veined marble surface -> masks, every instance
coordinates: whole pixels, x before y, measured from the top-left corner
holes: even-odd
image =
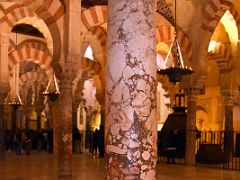
[[[107,71],[106,104],[106,126],[105,130],[106,134],[106,178],[111,180],[124,179],[145,179],[152,180],[156,179],[156,167],[157,153],[156,148],[157,144],[156,105],[156,73],[155,48],[155,19],[154,15],[155,1],[140,0],[136,1],[132,0],[128,1],[111,0],[108,5],[109,18],[108,19],[108,35],[107,46],[108,54]]]

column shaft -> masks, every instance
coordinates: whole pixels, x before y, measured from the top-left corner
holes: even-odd
[[[188,165],[195,165],[195,152],[196,134],[196,99],[195,95],[190,95],[188,96],[187,109],[187,113],[186,130],[186,143],[185,160],[185,164]]]
[[[5,118],[4,111],[4,101],[6,97],[9,90],[9,80],[8,61],[8,57],[9,39],[10,35],[9,26],[5,23],[0,23],[0,160],[4,159],[5,145],[5,140],[4,142],[5,136],[5,123],[4,116]]]
[[[9,90],[8,85],[4,84],[0,84],[1,89],[2,87],[0,94],[0,161],[3,160],[4,160],[5,156],[5,137],[6,125],[5,116],[6,118],[5,113],[5,99],[7,95],[7,91]]]
[[[61,116],[58,116],[58,135],[57,133],[58,139],[58,177],[64,179],[73,177],[72,176],[72,91],[71,82],[60,81],[66,86],[64,87],[61,86],[61,93],[59,97],[59,106],[60,112],[59,110]],[[67,84],[68,86],[65,85]]]
[[[135,0],[126,1],[112,0],[108,2],[108,35],[107,44],[108,54],[106,88],[106,115],[105,130],[106,174],[106,179],[156,179],[157,141],[156,110],[156,73],[155,50],[155,0],[145,1],[133,1]]]
[[[58,115],[58,134],[57,134],[59,146],[58,149],[58,177],[65,179],[72,177],[72,106],[73,102],[72,97],[72,82],[77,73],[79,69],[78,63],[80,62],[81,56],[81,40],[80,33],[81,35],[80,23],[76,23],[81,21],[81,1],[77,0],[64,0],[65,8],[66,12],[64,14],[64,35],[63,39],[62,44],[64,48],[64,62],[62,74],[58,76],[60,76],[61,85],[60,88],[60,95],[58,100],[59,102],[59,108],[60,118]]]
[[[4,113],[4,104],[1,103],[0,106],[0,160],[4,160],[5,150],[5,128]]]
[[[225,105],[225,130],[228,131],[233,131],[233,105]]]
[[[224,152],[226,156],[227,157],[231,157],[233,152],[234,141],[233,126],[233,105],[225,105],[225,124],[224,141]]]
[[[50,127],[52,128],[53,132],[53,153],[55,158],[58,158],[59,140],[58,141],[59,132],[59,126],[58,128],[59,122],[59,113],[58,109],[59,103],[58,101],[53,102],[49,101],[49,105],[51,114],[51,123]],[[50,153],[52,153],[51,150]]]

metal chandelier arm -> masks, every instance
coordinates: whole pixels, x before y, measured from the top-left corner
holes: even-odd
[[[56,93],[57,91],[59,93],[60,92],[59,89],[57,81],[55,74],[54,72],[53,76],[54,84],[56,89]]]
[[[169,50],[165,60],[164,62],[164,66],[163,64],[164,68],[166,68],[166,65],[168,60],[171,53],[172,48],[174,43],[175,43],[176,39],[176,35],[175,35],[172,43]]]
[[[180,46],[177,40],[176,39],[176,43],[178,50],[179,55],[180,63],[183,69],[185,67],[182,54],[181,51]]]
[[[53,76],[52,74],[49,80],[46,88],[44,92],[45,93],[47,93],[49,88],[52,81],[52,76]]]

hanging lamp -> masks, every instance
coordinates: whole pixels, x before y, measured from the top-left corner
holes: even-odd
[[[13,107],[15,108],[13,109],[18,109],[19,107],[23,105],[22,101],[16,87],[17,87],[17,80],[16,65],[14,68],[14,79],[13,90],[13,94],[11,95],[11,99],[7,104]]]
[[[43,95],[49,97],[50,100],[54,102],[55,101],[56,101],[58,97],[60,94],[60,93],[56,77],[54,71],[53,72],[50,78],[47,86],[44,92],[43,91]]]
[[[177,34],[177,28],[176,24],[177,20],[176,15],[176,7],[177,5],[176,0],[175,1],[175,21],[174,25],[175,29],[174,38],[169,50],[166,58],[164,64],[164,68],[157,71],[159,75],[167,75],[169,79],[169,81],[174,83],[181,82],[183,76],[192,74],[193,72],[192,68],[190,67],[185,66],[183,58],[179,44]],[[176,49],[175,55],[176,53],[176,61],[177,63],[174,63],[174,66],[170,67],[166,67],[167,62],[172,51],[173,47],[174,45]],[[178,62],[178,65],[177,67],[176,65]]]
[[[8,103],[7,101],[7,105],[9,105],[13,107],[14,109],[18,109],[19,107],[23,105],[22,101],[19,94],[17,90],[17,80],[18,76],[16,70],[16,64],[14,67],[14,74],[13,79],[14,77],[13,90],[13,94],[11,94],[11,99]],[[17,48],[18,43],[17,40],[17,32],[16,35],[16,43],[15,41],[16,46],[15,51]],[[10,51],[9,55],[11,53]]]

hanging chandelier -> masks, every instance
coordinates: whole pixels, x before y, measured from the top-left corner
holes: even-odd
[[[179,82],[181,82],[183,76],[189,75],[193,73],[193,71],[191,67],[189,67],[185,66],[183,58],[179,44],[177,35],[176,16],[176,5],[177,7],[176,0],[175,1],[175,29],[174,38],[167,55],[164,64],[164,68],[157,71],[159,75],[167,75],[169,79],[169,81],[174,83]],[[171,67],[166,67],[167,62],[172,51],[174,45],[175,49],[175,62],[173,66]]]
[[[13,107],[14,109],[18,109],[19,107],[23,105],[22,101],[19,94],[17,90],[17,78],[18,76],[16,70],[16,65],[14,68],[14,78],[13,76],[14,80],[13,89],[13,94],[11,95],[11,99],[8,103],[7,101],[7,105],[9,105]]]
[[[56,77],[54,72],[53,72],[50,78],[47,86],[44,92],[43,91],[43,95],[49,97],[50,100],[54,102],[55,101],[56,101],[58,97],[60,94],[60,93]],[[51,89],[53,90],[50,90]]]
[[[15,109],[17,109],[21,106],[23,105],[23,104],[20,97],[18,93],[16,91],[16,95],[12,96],[11,99],[7,104],[11,106]]]

